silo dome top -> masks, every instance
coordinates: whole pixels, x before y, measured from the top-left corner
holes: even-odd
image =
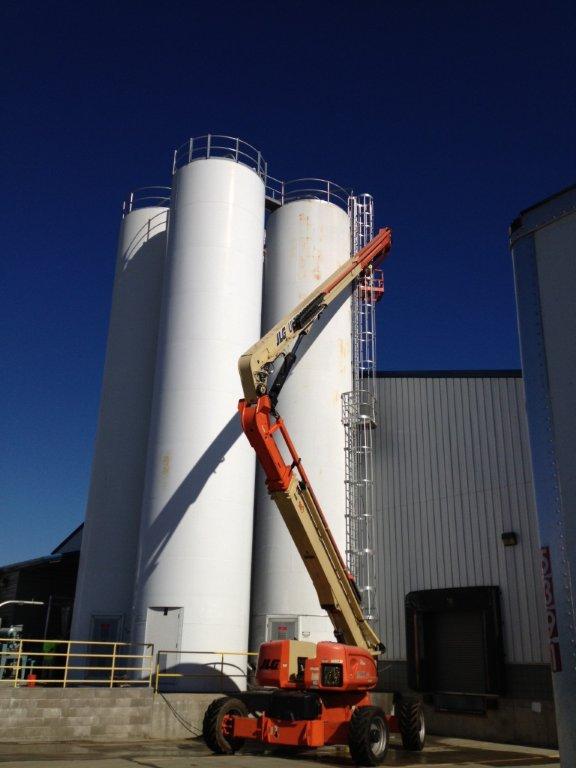
[[[182,167],[196,160],[212,158],[224,158],[245,165],[255,171],[264,182],[266,189],[266,205],[271,211],[286,203],[304,199],[321,200],[334,204],[347,211],[352,192],[330,180],[315,178],[304,178],[285,181],[274,178],[268,174],[268,166],[260,151],[247,142],[235,137],[217,134],[209,134],[191,138],[174,151],[173,162],[173,173]]]

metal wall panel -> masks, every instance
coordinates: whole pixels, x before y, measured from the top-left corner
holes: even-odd
[[[507,663],[540,663],[549,661],[545,632],[539,553],[522,380],[518,375],[449,375],[440,373],[427,376],[399,375],[378,378],[380,424],[376,438],[376,477],[380,628],[388,659],[405,659],[404,597],[412,590],[470,586],[499,586],[501,591],[506,659]],[[500,536],[505,531],[517,532],[518,546],[505,547]]]

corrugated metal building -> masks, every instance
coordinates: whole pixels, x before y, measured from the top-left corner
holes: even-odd
[[[541,583],[539,549],[521,371],[482,372],[381,373],[377,381],[380,415],[375,444],[380,632],[388,651],[382,673],[384,688],[408,691],[408,681],[426,695],[429,724],[438,731],[553,745],[555,739],[549,659]],[[458,618],[457,604],[462,617],[472,617],[469,607],[483,590],[470,591],[472,587],[497,588],[483,591],[491,604],[477,615],[488,646],[494,641],[494,659],[487,658],[488,650],[478,645],[478,631]],[[474,653],[466,644],[468,635],[482,657],[477,679],[465,674],[459,686],[457,675],[458,662],[469,671]],[[496,673],[483,689],[482,674],[488,677],[491,662]],[[450,613],[437,608],[434,620],[430,618],[439,598]],[[423,677],[417,667],[428,663],[428,672]],[[423,622],[423,634],[417,635],[417,622]],[[463,711],[478,717],[454,717]],[[409,615],[408,650],[405,615]],[[441,680],[443,664],[447,675],[445,683]]]

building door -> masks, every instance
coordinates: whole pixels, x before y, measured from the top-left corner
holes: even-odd
[[[150,607],[147,611],[145,642],[153,644],[155,653],[162,650],[169,651],[176,651],[180,650],[181,637],[181,630],[183,610],[181,607]]]
[[[471,698],[489,695],[500,695],[504,693],[504,657],[499,588],[494,586],[480,586],[415,591],[406,595],[406,629],[408,686],[416,691],[433,694],[462,695],[470,697],[468,704],[472,705]]]
[[[484,638],[483,616],[480,611],[443,611],[427,616],[426,649],[431,669],[430,682],[433,690],[450,692],[454,691],[472,694],[483,694],[486,689],[486,652]]]
[[[298,619],[293,617],[281,618],[276,617],[272,618],[268,618],[267,625],[267,640],[282,640],[286,639],[291,640],[299,639],[298,623]]]
[[[111,662],[114,644],[122,642],[124,615],[93,614],[91,618],[91,639],[92,643],[85,646],[87,653],[92,655],[84,660],[79,658],[73,665],[78,667],[85,666],[90,667],[85,676],[92,679],[108,679],[111,674]],[[82,645],[71,646],[73,651],[83,651]],[[75,674],[69,674],[70,678],[74,678]],[[101,672],[96,667],[103,667]]]
[[[151,607],[147,609],[145,641],[154,645],[153,652],[162,673],[176,671],[180,664],[180,658],[183,612],[183,607]],[[174,680],[167,677],[167,684],[174,684]]]
[[[122,641],[123,615],[99,615],[93,614],[91,621],[91,640],[109,643]]]

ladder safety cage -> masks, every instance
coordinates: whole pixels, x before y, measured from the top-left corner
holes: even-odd
[[[365,618],[372,621],[377,620],[377,576],[375,556],[376,532],[375,527],[374,447],[375,431],[378,422],[375,380],[376,366],[376,333],[375,308],[384,291],[383,272],[371,266],[354,282],[351,311],[352,317],[352,391],[342,394],[342,421],[345,432],[346,553],[347,565],[355,580],[362,599],[362,606]],[[356,254],[372,239],[374,228],[374,211],[372,195],[364,194],[349,197],[349,213],[351,224],[351,252]]]

